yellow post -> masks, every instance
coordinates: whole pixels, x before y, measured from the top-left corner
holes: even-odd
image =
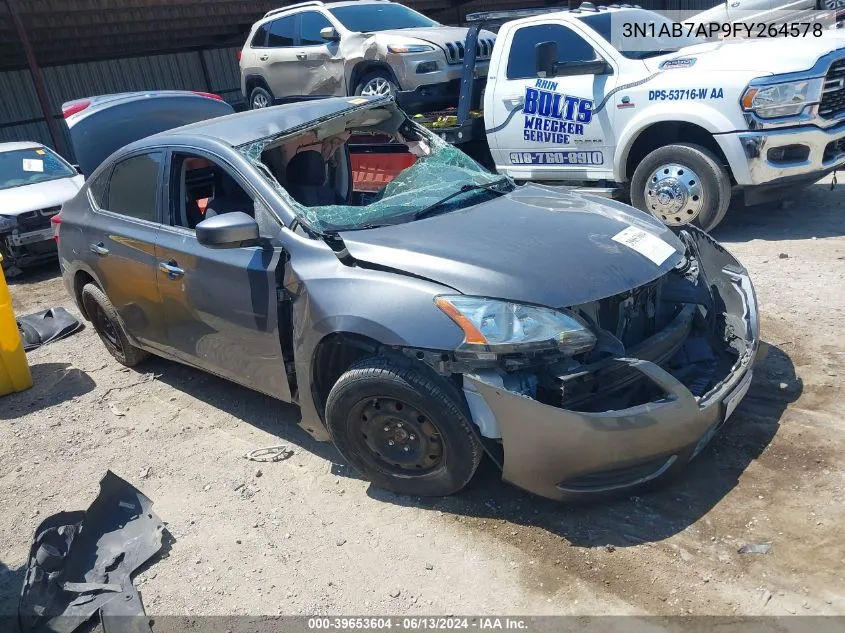
[[[32,386],[32,378],[12,308],[10,292],[0,265],[0,396],[25,390]],[[2,255],[0,255],[0,262],[2,262]]]

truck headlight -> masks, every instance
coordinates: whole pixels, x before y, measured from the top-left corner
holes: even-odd
[[[400,44],[396,44],[388,45],[388,51],[391,53],[397,53],[401,54],[410,53],[420,53],[434,51],[434,47],[429,45],[416,43],[402,43]]]
[[[542,348],[555,348],[569,356],[588,351],[595,345],[596,338],[576,316],[566,311],[527,305],[489,298],[459,295],[437,296],[434,303],[453,320],[463,330],[465,338],[461,347],[481,351],[504,352],[504,348],[512,346]]]
[[[806,80],[768,85],[755,86],[747,88],[742,97],[741,102],[743,109],[747,111],[753,111],[762,118],[773,118],[800,114],[806,106],[818,102],[821,94],[822,84],[822,79],[816,79]]]

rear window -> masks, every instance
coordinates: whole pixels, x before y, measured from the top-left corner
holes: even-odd
[[[0,190],[45,182],[77,175],[75,170],[65,161],[51,150],[45,147],[37,148],[0,152]]]
[[[251,41],[251,47],[264,47],[266,46],[268,30],[266,24],[260,26],[256,31]]]
[[[162,153],[155,152],[132,157],[118,163],[114,166],[108,188],[107,203],[105,208],[115,213],[139,219],[150,221],[157,221],[157,211],[159,168],[162,161]]]
[[[270,47],[289,47],[294,46],[295,36],[295,24],[296,16],[289,16],[276,20],[270,24],[268,41],[267,44]]]

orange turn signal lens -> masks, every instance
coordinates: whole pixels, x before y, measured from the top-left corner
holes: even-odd
[[[455,308],[449,301],[442,297],[435,297],[435,304],[453,320],[463,331],[465,335],[465,343],[478,344],[486,345],[488,342],[482,333],[472,324],[470,320]]]
[[[751,110],[753,106],[753,99],[759,91],[755,88],[749,88],[744,94],[742,98],[742,105],[743,109],[747,110]]]

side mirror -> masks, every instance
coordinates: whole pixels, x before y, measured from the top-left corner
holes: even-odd
[[[320,34],[321,38],[327,41],[335,42],[340,40],[340,35],[334,27],[328,26],[320,29]]]
[[[555,76],[593,75],[599,75],[612,74],[612,69],[608,63],[602,59],[596,60],[557,63],[555,67]]]
[[[551,78],[555,76],[555,67],[557,63],[558,55],[558,50],[557,43],[552,41],[543,42],[537,43],[534,50],[536,71],[538,76]]]
[[[257,240],[259,236],[259,227],[254,218],[244,212],[236,211],[210,217],[198,223],[195,230],[198,242],[203,245],[214,248],[233,248],[241,246],[245,243]]]

